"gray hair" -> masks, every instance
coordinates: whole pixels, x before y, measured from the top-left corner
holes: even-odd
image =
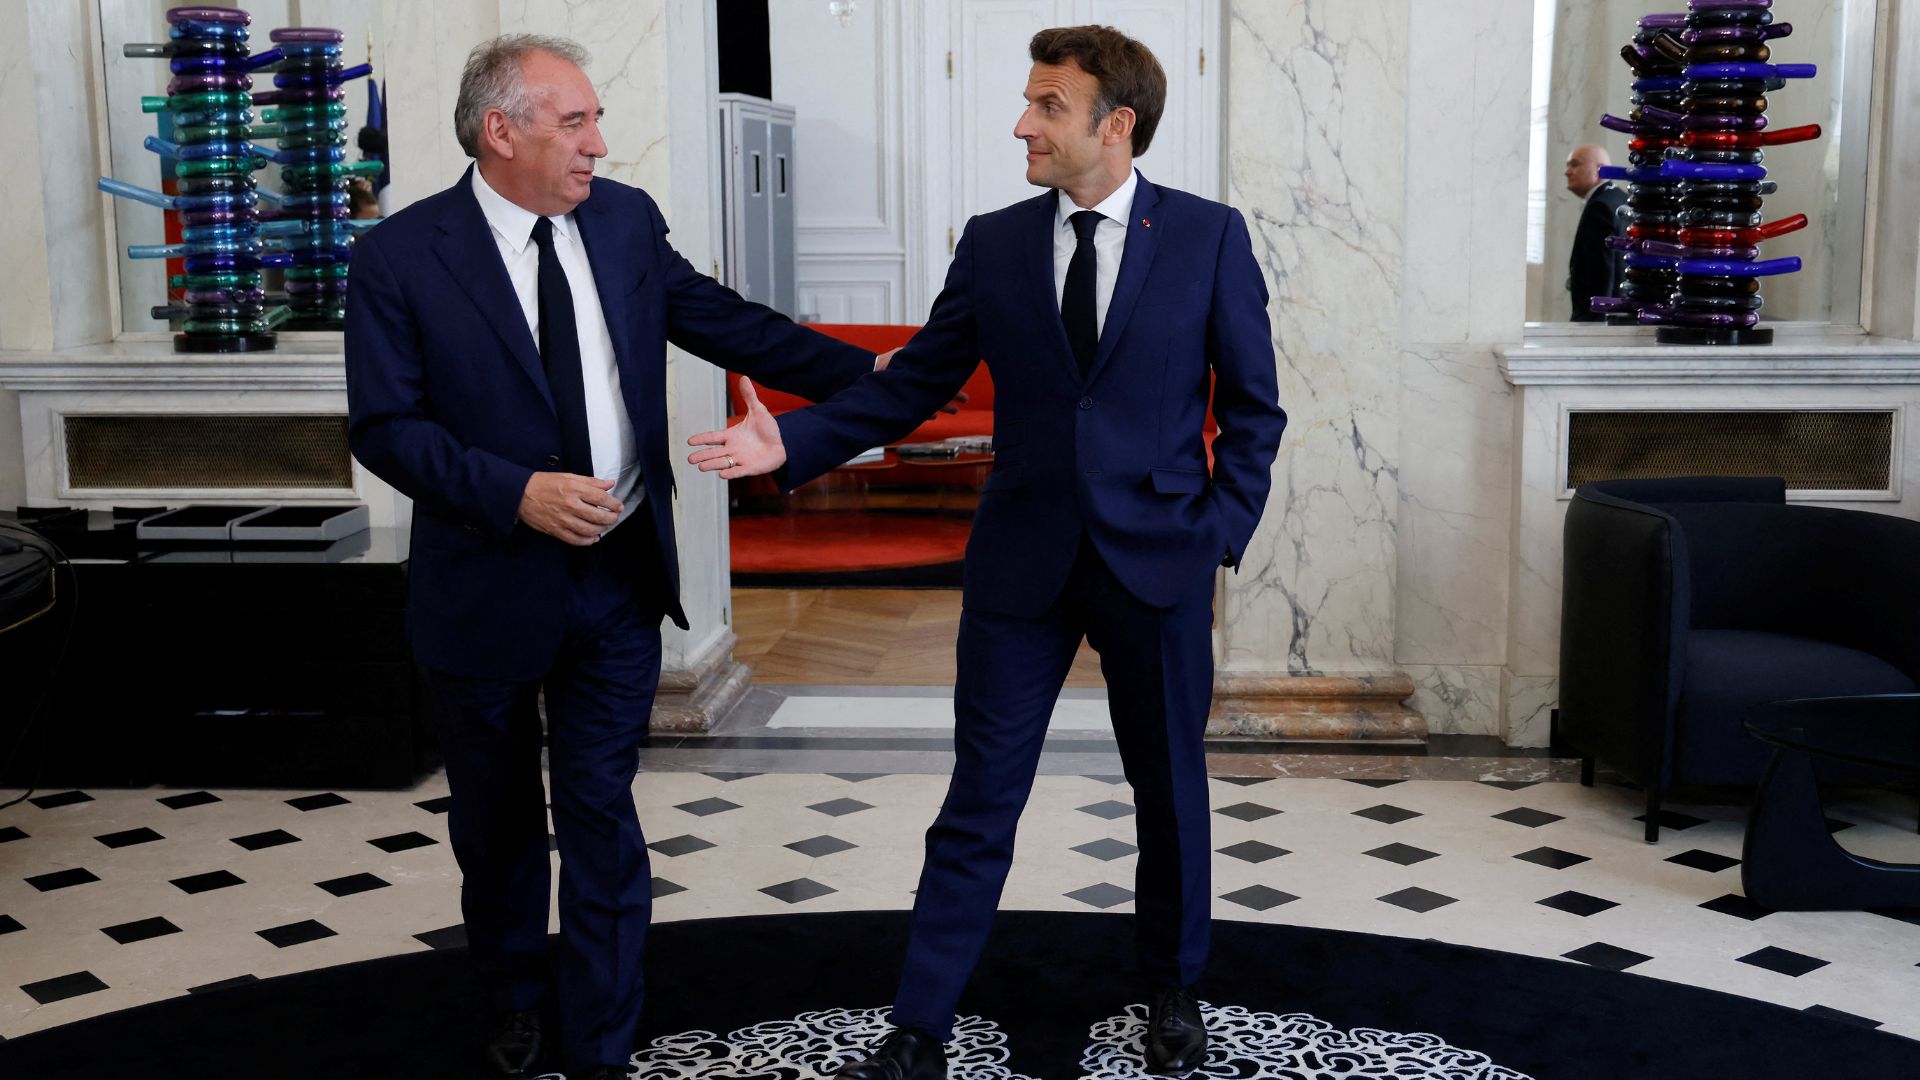
[[[470,53],[463,68],[455,111],[455,129],[458,142],[468,156],[478,159],[485,114],[496,108],[520,126],[530,121],[533,103],[522,70],[523,59],[533,52],[548,52],[584,69],[589,59],[586,50],[573,41],[559,37],[530,34],[508,34],[480,43]]]

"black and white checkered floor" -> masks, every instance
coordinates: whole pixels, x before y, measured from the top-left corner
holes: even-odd
[[[1218,778],[1213,781],[1216,918],[1290,923],[1448,941],[1603,966],[1849,1017],[1920,1038],[1920,915],[1766,912],[1739,895],[1740,810],[1732,807],[1679,807],[1658,846],[1641,841],[1637,792],[1561,782]],[[0,816],[0,1038],[222,984],[459,943],[458,876],[445,834],[446,781],[436,774],[410,793],[112,790],[48,792]],[[945,785],[929,775],[650,772],[638,776],[634,787],[654,854],[656,918],[668,920],[805,910],[907,908],[926,828]],[[1005,907],[1129,910],[1135,848],[1128,789],[1118,776],[1042,775],[1024,821]],[[1882,859],[1920,861],[1911,799],[1863,794],[1830,808],[1847,847]]]

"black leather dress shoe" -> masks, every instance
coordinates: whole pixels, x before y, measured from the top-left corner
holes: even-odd
[[[500,1075],[506,1077],[520,1077],[532,1073],[541,1052],[543,1041],[542,1021],[538,1009],[506,1010],[498,1018],[493,1033],[485,1045],[484,1054],[489,1065]]]
[[[865,1059],[842,1066],[835,1076],[836,1080],[946,1080],[946,1046],[930,1035],[913,1028],[896,1028],[881,1041]]]
[[[1149,994],[1149,1011],[1144,1049],[1145,1066],[1148,1072],[1158,1075],[1183,1075],[1205,1062],[1207,1037],[1203,1018],[1197,1001],[1189,987],[1160,987]]]

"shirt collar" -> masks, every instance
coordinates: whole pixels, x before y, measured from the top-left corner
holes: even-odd
[[[473,191],[485,217],[492,229],[505,240],[516,256],[522,253],[531,239],[531,233],[538,215],[510,201],[490,186],[476,163],[473,169]],[[549,218],[557,235],[567,237],[571,235],[570,215],[560,215]]]
[[[1122,185],[1092,209],[1096,212],[1124,227],[1130,214],[1138,179],[1138,170],[1132,170]],[[1066,225],[1071,215],[1080,209],[1062,189],[1058,192],[1056,222],[1057,227]]]

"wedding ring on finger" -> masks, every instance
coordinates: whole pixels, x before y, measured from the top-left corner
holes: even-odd
[[[737,464],[733,456],[729,454],[726,456],[727,466],[730,469],[737,468]]]

